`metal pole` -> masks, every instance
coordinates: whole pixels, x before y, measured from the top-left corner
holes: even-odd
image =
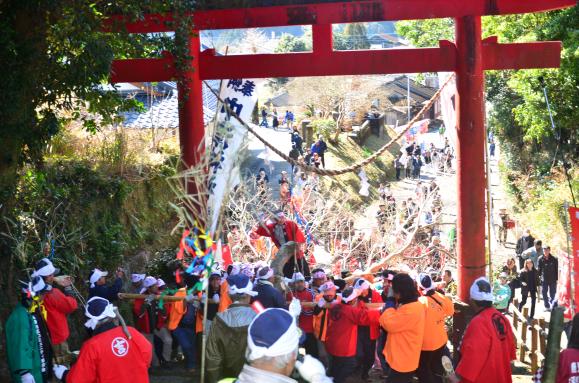
[[[407,79],[407,109],[407,122],[408,124],[411,120],[411,114],[410,95],[410,79],[408,74],[406,75]]]
[[[458,194],[457,215],[457,238],[459,298],[466,302],[469,297],[469,289],[474,280],[486,274],[485,239],[485,183],[484,144],[485,140],[484,117],[484,75],[482,63],[481,18],[477,16],[465,16],[455,19],[457,56],[456,84],[457,88],[457,133],[458,137],[457,150],[457,190]]]
[[[487,132],[485,128],[485,138],[484,142],[485,156],[486,186],[486,196],[487,202],[486,206],[487,214],[487,243],[488,253],[487,251],[488,273],[489,280],[492,284],[493,281],[492,262],[492,241],[491,237],[492,231],[492,208],[493,210],[492,201],[491,185],[490,174],[490,162],[488,148]]]

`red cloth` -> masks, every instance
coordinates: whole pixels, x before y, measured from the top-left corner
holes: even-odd
[[[287,219],[284,223],[286,237],[287,241],[293,241],[299,243],[304,243],[306,242],[304,234],[296,223]],[[281,248],[281,244],[279,242],[275,237],[274,230],[276,223],[272,221],[268,221],[265,225],[260,225],[255,231],[255,233],[261,236],[265,236],[271,238],[274,243],[278,249]],[[298,259],[303,257],[303,253],[300,248],[298,255]]]
[[[579,349],[568,348],[561,351],[560,356],[558,368],[557,372],[556,383],[570,383],[579,381]]]
[[[145,337],[132,327],[127,327],[133,339],[128,340],[121,327],[119,326],[95,336],[86,341],[81,348],[78,360],[72,367],[66,377],[66,383],[90,383],[145,382],[149,382],[148,371],[152,356],[152,345]]]
[[[313,320],[313,308],[302,307],[302,310],[299,319],[299,327],[306,333],[314,333]],[[305,289],[301,291],[293,291],[293,295],[288,293],[286,298],[289,302],[294,297],[302,302],[314,302],[315,295],[313,291],[309,289]]]
[[[369,311],[369,313],[373,313],[375,311],[378,315],[372,315],[369,317],[370,337],[371,340],[377,340],[380,334],[379,311],[378,310]],[[369,303],[383,303],[382,296],[376,291],[370,288],[371,297]],[[359,298],[358,303],[358,307],[366,307],[365,302],[360,299]]]
[[[230,245],[222,245],[222,251],[223,267],[226,268],[233,263],[232,259],[231,250],[229,246]]]
[[[151,321],[149,317],[149,310],[145,309],[141,316],[141,309],[144,303],[144,299],[135,299],[133,309],[136,320],[135,324],[137,329],[141,332],[147,334],[153,333],[154,328],[151,328]],[[156,329],[161,329],[167,322],[171,308],[171,304],[164,304],[165,310],[164,314],[159,310],[156,311],[157,315],[157,318],[155,318],[154,325]],[[154,301],[152,305],[157,305],[159,301]]]
[[[460,349],[461,358],[455,372],[462,377],[461,382],[476,383],[508,383],[512,382],[510,362],[516,358],[514,338],[510,324],[506,318],[494,308],[486,308],[473,317],[465,332]]]
[[[67,296],[57,288],[54,288],[44,296],[44,305],[47,311],[47,325],[50,335],[52,344],[57,345],[67,340],[70,334],[67,319],[67,315],[75,311],[78,307],[77,301],[73,297]]]
[[[325,344],[326,350],[330,355],[340,357],[351,357],[356,355],[357,341],[357,329],[358,325],[362,325],[369,322],[368,311],[364,308],[356,307],[345,304],[339,303],[330,308],[330,318],[327,331]]]

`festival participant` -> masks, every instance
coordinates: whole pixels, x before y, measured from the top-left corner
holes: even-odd
[[[327,276],[323,269],[319,268],[315,268],[317,269],[312,270],[311,279],[312,277],[312,283],[311,287],[312,289],[316,294],[320,292],[319,289],[327,280]]]
[[[397,272],[392,270],[384,270],[382,273],[383,280],[382,291],[381,297],[385,304],[384,308],[393,307],[396,305],[393,299],[387,300],[388,294],[392,295],[390,291],[392,287],[392,281]],[[390,368],[388,364],[382,351],[385,347],[387,337],[387,333],[384,328],[380,326],[380,335],[377,341],[378,358],[380,362],[382,370],[382,378],[387,378],[390,371]]]
[[[116,278],[114,282],[111,286],[107,286],[106,281],[106,277],[108,276],[108,272],[99,270],[95,268],[91,273],[89,280],[90,282],[89,295],[89,299],[96,296],[104,298],[112,302],[118,300],[118,293],[121,291],[123,283],[122,279],[125,273],[119,268],[116,273]]]
[[[133,308],[134,314],[137,318],[136,327],[154,347],[156,338],[155,331],[165,324],[167,317],[167,304],[160,309],[155,299],[159,294],[157,279],[151,276],[147,276],[143,282],[143,286],[140,292],[142,294],[146,294],[148,298],[142,299],[135,299]],[[157,367],[161,365],[165,366],[168,361],[163,358],[163,353],[155,348],[152,359],[152,366]]]
[[[207,334],[211,327],[213,321],[218,311],[221,298],[221,273],[217,271],[212,271],[209,280],[209,287],[207,296],[210,300],[208,304],[207,311]],[[201,320],[204,310],[204,305],[206,300],[204,295],[201,300],[202,303],[199,312],[201,315]]]
[[[320,294],[317,295],[315,299],[317,303],[314,309],[314,320],[313,318],[314,334],[318,341],[318,353],[322,362],[327,366],[329,365],[329,361],[324,342],[326,342],[328,325],[330,320],[329,308],[334,305],[340,302],[341,298],[337,296],[337,288],[332,281],[329,281],[320,286]]]
[[[131,292],[137,294],[139,294],[141,289],[142,289],[142,284],[146,276],[146,274],[137,274],[133,273],[132,275],[131,273]]]
[[[247,346],[246,357],[247,361],[244,365],[236,381],[238,383],[298,383],[290,377],[295,367],[303,380],[312,383],[331,383],[331,379],[326,377],[324,365],[310,355],[306,355],[301,362],[297,360],[300,334],[294,318],[288,311],[282,309],[274,308],[265,310],[255,317],[249,327],[247,337]]]
[[[453,278],[451,270],[446,269],[442,277],[442,282],[439,282],[437,286],[438,289],[445,292],[445,294],[453,296],[456,296],[457,292],[457,289],[456,282]]]
[[[380,333],[380,326],[377,317],[376,320],[358,326],[357,349],[357,366],[361,373],[362,380],[367,380],[371,369],[375,361],[376,347],[376,342]],[[353,286],[358,295],[358,307],[365,308],[367,303],[383,303],[380,295],[376,290],[372,289],[369,281],[361,277],[355,282]]]
[[[313,309],[304,307],[299,317],[299,326],[305,334],[305,339],[303,345],[307,354],[317,358],[318,356],[317,340],[314,334],[313,319]],[[286,301],[291,301],[293,297],[297,299],[301,302],[315,302],[315,293],[310,289],[306,288],[304,276],[300,273],[295,273],[292,279],[293,285],[292,292],[287,294]]]
[[[52,375],[52,356],[48,331],[45,320],[46,313],[42,301],[44,296],[48,291],[48,286],[40,276],[35,276],[26,282],[21,282],[22,295],[20,301],[10,315],[5,323],[6,351],[8,366],[12,382],[19,383],[47,383]]]
[[[568,340],[567,348],[560,352],[557,374],[556,383],[570,383],[579,381],[579,314],[575,314],[572,323],[571,334]]]
[[[510,323],[502,314],[492,307],[493,297],[490,284],[485,277],[479,277],[472,285],[470,289],[470,303],[475,312],[474,316],[465,331],[459,351],[460,357],[456,370],[456,377],[451,378],[453,382],[480,383],[486,382],[503,383],[512,382],[510,362],[516,358],[514,339]]]
[[[368,312],[365,307],[358,307],[357,299],[359,292],[351,287],[347,287],[342,293],[341,303],[332,305],[329,310],[329,320],[325,344],[326,350],[329,356],[329,375],[334,378],[335,383],[342,383],[355,374],[357,363],[356,359],[358,330],[358,326],[369,323]]]
[[[257,282],[253,289],[257,294],[257,298],[253,298],[252,303],[258,300],[264,308],[283,308],[287,310],[288,306],[281,292],[273,286],[274,278],[274,270],[268,266],[265,266],[260,269],[257,274]]]
[[[418,378],[421,383],[442,383],[442,379],[444,371],[441,360],[448,341],[448,337],[445,325],[445,319],[454,314],[454,306],[452,300],[436,290],[436,286],[429,275],[424,273],[420,273],[417,278],[417,284],[422,295],[418,301],[423,304],[425,309],[425,323],[424,334],[417,373]]]
[[[387,300],[395,300],[399,303],[397,308],[387,308],[380,317],[380,324],[388,333],[384,354],[391,369],[388,378],[388,383],[407,383],[411,382],[419,365],[419,361],[423,342],[425,326],[425,310],[423,304],[418,301],[418,294],[413,279],[407,274],[401,273],[394,276]]]
[[[184,356],[185,369],[190,372],[194,372],[197,364],[196,357],[196,314],[199,308],[193,300],[194,296],[192,292],[189,296],[187,292],[194,288],[199,280],[199,277],[183,272],[179,290],[175,293],[174,297],[184,297],[185,300],[174,302],[173,303],[169,313],[169,318],[167,326],[181,348]]]
[[[132,327],[120,327],[117,322],[120,318],[115,314],[115,307],[106,299],[99,297],[92,297],[87,303],[85,314],[89,320],[84,325],[92,331],[92,337],[83,344],[77,362],[68,370],[64,365],[54,365],[54,373],[56,377],[66,383],[87,382],[111,383],[124,382],[149,382],[148,371],[151,361],[152,347],[145,337]]]
[[[72,282],[70,278],[60,279],[55,279],[55,275],[59,273],[50,260],[45,257],[36,263],[33,275],[41,276],[47,286],[47,292],[44,297],[43,302],[47,312],[46,322],[50,335],[54,356],[58,364],[66,364],[70,363],[70,354],[67,340],[70,334],[68,325],[67,316],[77,310],[78,306],[72,287]],[[53,287],[55,282],[59,285],[64,288],[64,293],[57,288]]]
[[[259,226],[253,229],[253,235],[270,237],[278,249],[287,242],[293,241],[298,243],[298,249],[296,257],[291,257],[289,261],[285,264],[283,269],[284,277],[291,278],[296,269],[305,276],[310,276],[309,266],[304,256],[301,246],[306,242],[305,237],[302,231],[296,223],[286,218],[284,212],[278,211],[272,218],[266,222],[260,222]],[[294,259],[297,258],[297,266]]]
[[[214,319],[207,341],[206,355],[207,365],[207,382],[214,383],[225,377],[237,376],[241,371],[245,361],[243,351],[247,346],[247,331],[250,324],[256,314],[250,305],[251,298],[257,296],[252,284],[248,277],[240,274],[227,277],[228,287],[228,293],[232,303],[226,311],[218,313]]]

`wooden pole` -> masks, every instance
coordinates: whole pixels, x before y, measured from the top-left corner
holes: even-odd
[[[560,352],[561,336],[563,330],[564,318],[564,307],[558,307],[552,310],[548,334],[547,348],[542,383],[555,383]]]
[[[528,315],[528,308],[525,307],[522,314],[524,318],[521,318],[522,323],[521,332],[521,337],[522,345],[521,345],[519,358],[520,362],[524,362],[525,360],[527,341],[527,327],[525,323],[524,324],[524,320]]]
[[[538,332],[536,326],[535,328],[536,320],[532,320],[531,323],[531,355],[530,353],[531,361],[531,370],[534,374],[537,371],[538,367]]]

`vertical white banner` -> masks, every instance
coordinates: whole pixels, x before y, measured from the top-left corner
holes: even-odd
[[[210,156],[210,175],[208,188],[209,192],[208,204],[210,221],[210,232],[214,233],[216,229],[220,212],[224,199],[231,190],[240,183],[239,167],[241,151],[247,143],[247,130],[238,120],[231,116],[223,105],[217,112],[217,126],[213,139]],[[252,79],[232,79],[223,81],[219,96],[228,105],[232,112],[236,114],[244,121],[249,123],[257,100],[257,81]]]

